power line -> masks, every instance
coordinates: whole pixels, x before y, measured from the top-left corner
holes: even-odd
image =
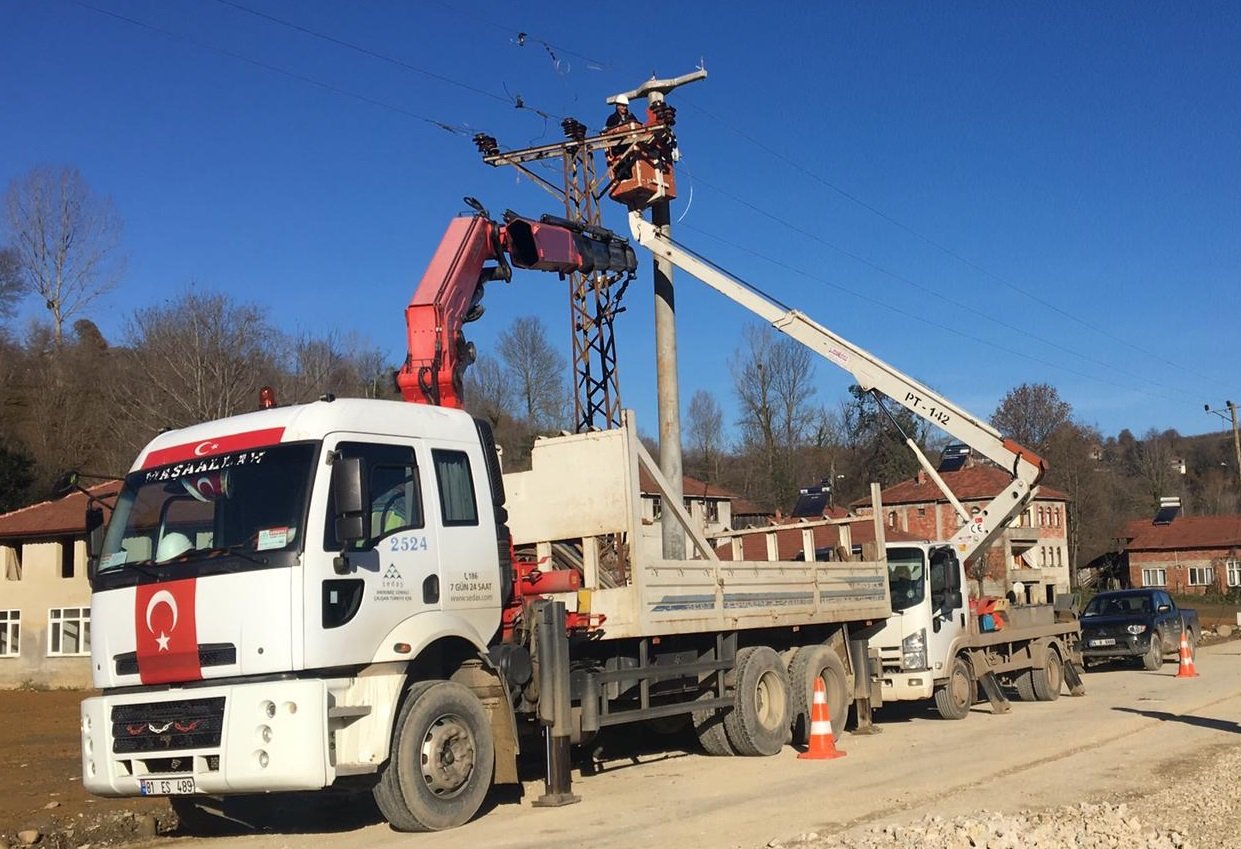
[[[468,129],[450,124],[374,98],[274,65],[193,38],[113,11],[95,6],[82,0],[68,0],[76,5],[96,13],[116,19],[137,27],[158,33],[173,40],[178,41],[252,65],[320,88],[371,105],[427,123],[449,132],[467,136],[473,135]]]
[[[215,0],[217,3],[304,34],[385,62],[401,68],[491,99],[531,111],[547,119],[560,119],[564,117],[549,113],[527,104],[520,95],[507,97],[494,93],[412,64],[403,60],[336,37],[288,20],[254,9],[232,0]]]
[[[710,118],[765,152],[844,198],[976,271],[1052,311],[1063,316],[1097,334],[1118,342],[1135,351],[1184,372],[1187,367],[1134,343],[1132,339],[1112,333],[1019,286],[1001,275],[973,261],[946,245],[915,229],[846,190],[724,120],[703,107],[687,101],[686,105]]]
[[[855,261],[867,266],[882,274],[949,303],[1008,330],[1026,335],[1038,342],[1066,353],[1092,365],[1103,367],[1130,378],[1149,382],[1175,392],[1179,391],[1174,387],[1149,380],[1143,376],[1095,359],[1035,333],[1026,328],[1017,326],[989,314],[973,306],[942,295],[926,286],[825,239],[819,234],[801,227],[787,220],[696,176],[696,182],[777,223],[812,240],[824,245]],[[1183,397],[1193,397],[1188,393],[1182,392]]]
[[[947,332],[967,340],[1088,380],[1128,391],[1136,391],[1147,396],[1167,401],[1177,401],[1172,397],[1129,386],[1085,373],[1039,357],[1027,351],[1018,350],[968,333],[952,325],[934,321],[924,316],[901,308],[814,275],[784,261],[738,244],[735,240],[715,235],[693,225],[683,224],[681,226],[810,280],[822,286],[836,290],[859,300],[872,304],[892,313]],[[748,285],[773,300],[779,300],[748,281]]]

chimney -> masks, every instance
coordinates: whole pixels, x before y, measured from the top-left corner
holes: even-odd
[[[926,474],[925,470],[920,468],[917,472],[916,477],[916,481],[919,485],[923,485],[927,483],[928,478]]]

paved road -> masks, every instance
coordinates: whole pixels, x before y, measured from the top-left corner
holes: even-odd
[[[1014,703],[1011,713],[993,716],[984,703],[962,722],[941,721],[931,712],[898,705],[877,712],[883,733],[873,736],[845,735],[839,745],[849,756],[831,761],[798,761],[790,748],[772,759],[713,758],[673,751],[607,761],[601,774],[574,778],[582,803],[558,809],[535,809],[528,803],[541,792],[541,784],[527,785],[524,800],[503,800],[476,821],[449,833],[398,835],[381,823],[344,825],[329,833],[282,833],[194,840],[182,845],[218,849],[276,849],[280,847],[392,849],[414,845],[428,849],[455,849],[465,844],[500,849],[532,846],[610,849],[663,845],[752,849],[808,831],[830,832],[861,824],[915,819],[930,811],[950,816],[986,809],[1008,811],[1136,795],[1182,773],[1184,766],[1241,739],[1241,645],[1235,642],[1201,648],[1197,661],[1199,679],[1176,679],[1177,663],[1169,661],[1158,674],[1124,667],[1087,673],[1087,696],[1048,703]],[[362,822],[374,816],[358,810]]]

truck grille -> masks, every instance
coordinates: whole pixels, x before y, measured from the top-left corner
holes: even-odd
[[[236,647],[230,643],[216,643],[199,646],[199,665],[203,668],[236,664]],[[138,661],[136,652],[128,652],[115,655],[114,660],[115,668],[117,676],[134,675],[139,673]]]
[[[172,751],[218,747],[221,742],[225,697],[113,706],[111,716],[114,753],[121,754]]]

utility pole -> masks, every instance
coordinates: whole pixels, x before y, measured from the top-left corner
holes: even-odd
[[[1241,486],[1241,433],[1238,428],[1237,405],[1230,400],[1225,401],[1226,407],[1230,414],[1230,419],[1234,444],[1235,458],[1239,486]],[[1209,404],[1204,404],[1204,411],[1218,415],[1222,418],[1225,418],[1220,411],[1211,409]]]
[[[669,497],[683,501],[683,465],[679,397],[679,385],[673,278],[673,263],[668,259],[655,255],[653,273],[654,309],[657,379],[657,399],[659,426],[659,467],[670,486]],[[646,98],[650,112],[670,124],[675,111],[665,104],[666,95],[678,87],[706,78],[708,72],[700,68],[692,73],[669,79],[650,79],[624,95],[631,99]],[[665,559],[682,561],[685,557],[685,538],[682,528],[665,513],[669,520],[661,521],[663,554]],[[650,203],[652,223],[663,237],[670,238],[670,202],[665,196]],[[616,94],[607,102],[615,102]]]

